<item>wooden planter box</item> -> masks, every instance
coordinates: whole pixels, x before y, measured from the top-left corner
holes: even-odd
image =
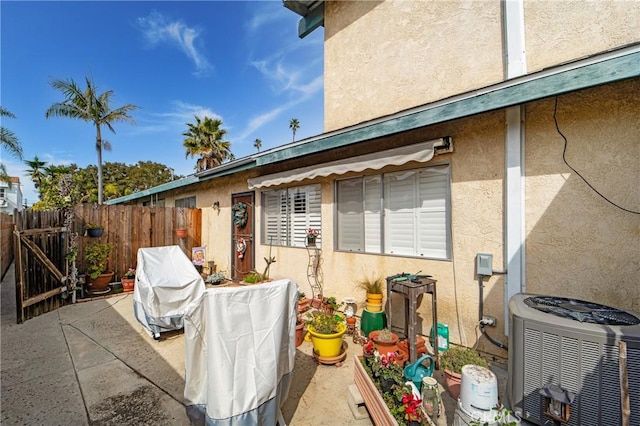
[[[363,399],[371,417],[376,426],[397,426],[398,424],[394,417],[390,413],[388,408],[378,390],[365,370],[361,362],[362,356],[355,355],[354,358],[355,365],[354,370],[354,381]]]
[[[376,426],[399,426],[396,420],[391,414],[380,393],[367,373],[361,362],[362,356],[354,355],[354,381],[363,399],[371,417]],[[426,415],[425,418],[430,425],[437,426]]]

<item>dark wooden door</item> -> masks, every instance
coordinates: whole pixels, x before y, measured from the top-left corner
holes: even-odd
[[[239,281],[255,268],[254,225],[254,192],[232,194],[232,248],[232,278]]]

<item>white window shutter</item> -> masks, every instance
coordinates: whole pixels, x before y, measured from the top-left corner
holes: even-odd
[[[434,167],[420,171],[418,178],[418,199],[419,203],[417,207],[418,225],[418,255],[433,258],[449,258],[449,228],[447,210],[449,202],[449,182],[448,167]]]
[[[361,178],[338,181],[338,195],[337,206],[338,216],[337,220],[338,232],[338,238],[337,245],[339,250],[359,252],[363,251],[363,182]]]
[[[382,211],[383,207],[382,202],[382,180],[381,176],[373,176],[364,179],[364,225],[365,251],[369,253],[382,253]]]
[[[416,217],[415,213],[416,199],[416,172],[412,171],[395,173],[385,176],[385,253],[404,255],[416,255]]]

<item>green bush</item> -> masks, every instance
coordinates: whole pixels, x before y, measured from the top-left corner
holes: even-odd
[[[459,346],[451,346],[448,350],[440,353],[440,359],[443,369],[449,370],[458,374],[461,374],[462,367],[469,364],[476,365],[487,368],[488,364],[486,360],[480,356],[478,352],[470,348]]]

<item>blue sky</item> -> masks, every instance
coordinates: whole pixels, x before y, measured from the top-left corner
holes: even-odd
[[[179,2],[152,1],[78,2],[0,2],[1,25],[0,104],[16,115],[16,119],[3,119],[2,124],[17,135],[23,147],[25,159],[32,160],[35,155],[51,164],[77,164],[82,167],[96,163],[95,130],[90,123],[59,117],[45,119],[44,114],[49,105],[63,100],[62,94],[49,86],[52,79],[72,79],[83,84],[85,76],[91,77],[100,92],[114,90],[112,108],[133,103],[141,108],[132,113],[137,125],[115,123],[116,134],[102,133],[112,146],[112,151],[103,153],[103,161],[132,164],[142,160],[163,163],[183,175],[192,174],[195,158],[185,159],[182,133],[195,115],[221,118],[236,159],[257,152],[253,145],[256,138],[262,139],[262,150],[291,142],[290,118],[297,118],[301,124],[295,140],[323,133],[323,29],[317,30],[302,40],[297,37],[298,15],[283,7],[280,0],[270,1],[209,1]],[[30,206],[37,198],[33,183],[24,175],[25,166],[4,151],[1,158],[11,176],[21,176],[24,194]]]

